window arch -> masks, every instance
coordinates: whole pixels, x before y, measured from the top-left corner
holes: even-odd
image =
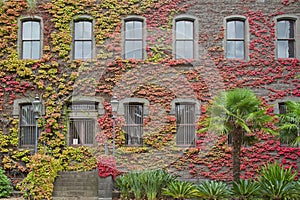
[[[248,53],[248,48],[247,50],[248,44],[248,36],[249,38],[248,29],[248,22],[244,16],[230,16],[225,18],[225,50],[225,57],[231,59],[247,59]]]
[[[22,17],[19,21],[19,46],[20,58],[23,59],[40,59],[42,55],[42,43],[43,39],[42,26],[42,18],[37,16],[33,16],[35,17]]]
[[[196,57],[196,49],[197,39],[196,34],[197,36],[197,31],[196,31],[198,26],[196,22],[196,18],[188,15],[182,15],[176,17],[173,22],[174,26],[173,33],[174,31],[173,38],[174,38],[173,49],[175,59],[195,59]]]
[[[94,48],[94,43],[93,20],[91,17],[87,16],[82,16],[75,18],[73,21],[73,49],[72,47],[73,55],[73,59],[85,60],[92,59],[94,56],[93,50]]]
[[[299,46],[299,42],[296,36],[299,34],[299,21],[297,17],[295,16],[286,15],[282,15],[276,18],[276,28],[275,26],[276,32],[276,57],[279,58],[293,58],[300,57],[298,51],[297,46]]]
[[[125,18],[123,21],[123,36],[124,40],[123,44],[124,48],[124,58],[127,59],[133,58],[134,59],[140,59],[140,60],[145,58],[145,19],[139,16],[132,16]]]

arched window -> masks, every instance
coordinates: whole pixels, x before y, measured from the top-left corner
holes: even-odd
[[[91,59],[93,58],[93,23],[91,19],[84,18],[80,19],[81,18],[74,20],[73,40],[73,58],[82,60]]]
[[[140,18],[134,17],[133,19],[132,17],[124,20],[124,58],[127,59],[133,58],[134,59],[144,59],[144,52],[145,48],[143,47],[145,46],[144,41],[144,20]]]
[[[245,19],[239,18],[227,18],[226,21],[226,58],[246,59],[246,50],[245,45],[246,47],[246,41],[245,37],[246,33]]]
[[[23,18],[25,19],[21,19],[21,29],[20,33],[21,33],[20,51],[21,55],[21,59],[40,59],[41,57],[42,41],[41,20],[38,18]]]
[[[175,49],[174,53],[175,55],[175,59],[194,59],[195,57],[195,19],[187,17],[180,17],[175,19],[175,30],[174,28],[175,35],[174,33],[175,41]]]

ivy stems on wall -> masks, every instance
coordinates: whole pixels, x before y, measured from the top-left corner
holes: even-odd
[[[30,4],[24,0],[12,0],[0,2],[0,106],[2,125],[0,132],[0,141],[1,161],[4,168],[12,176],[12,171],[17,170],[19,174],[29,172],[25,165],[30,162],[29,150],[18,150],[18,134],[19,121],[12,116],[13,101],[23,97],[33,97],[36,93],[41,94],[46,109],[45,114],[39,123],[42,131],[39,142],[44,153],[61,160],[65,170],[88,170],[96,167],[96,148],[82,147],[78,148],[68,147],[66,143],[67,133],[67,120],[64,115],[67,102],[75,95],[102,97],[105,113],[98,120],[101,130],[98,136],[99,144],[102,144],[101,134],[107,136],[109,143],[112,139],[111,128],[112,122],[109,101],[112,94],[118,92],[118,98],[135,97],[147,99],[150,103],[149,107],[150,113],[144,120],[145,134],[144,147],[124,147],[125,137],[122,128],[125,122],[122,116],[118,116],[117,137],[116,141],[118,158],[117,162],[120,166],[128,169],[168,167],[172,170],[189,170],[189,177],[203,177],[223,180],[230,179],[227,172],[230,168],[230,148],[224,142],[224,138],[217,138],[219,142],[207,152],[201,145],[208,136],[199,135],[198,146],[185,150],[177,148],[174,141],[176,130],[175,118],[170,113],[172,100],[178,97],[193,98],[207,104],[218,88],[232,88],[244,86],[263,90],[267,94],[266,99],[270,101],[289,96],[300,96],[300,81],[294,76],[299,73],[300,67],[298,59],[275,59],[274,40],[275,34],[273,17],[285,13],[285,9],[295,6],[299,0],[278,2],[277,9],[269,13],[239,4],[237,9],[240,15],[244,15],[249,23],[250,42],[249,47],[249,60],[245,61],[224,59],[224,50],[222,45],[224,38],[224,28],[221,24],[215,34],[210,34],[205,28],[200,27],[198,44],[205,49],[200,60],[172,60],[172,51],[173,17],[182,14],[198,15],[193,9],[198,1],[186,0],[125,0],[121,1],[115,0],[46,0],[34,1]],[[43,57],[38,60],[20,60],[18,50],[18,19],[22,16],[41,16],[43,20]],[[147,33],[146,60],[122,60],[122,19],[131,15],[139,15],[145,17]],[[72,19],[84,15],[91,16],[94,20],[95,51],[96,55],[95,59],[85,62],[72,59]],[[249,177],[256,173],[253,171],[266,161],[271,161],[279,155],[288,156],[286,154],[299,155],[299,150],[293,148],[290,153],[278,146],[277,140],[268,140],[269,136],[263,135],[261,139],[265,145],[244,149],[244,166],[257,159],[257,166],[251,170],[245,167],[244,178]],[[294,166],[294,157],[281,160],[285,164]],[[272,84],[289,84],[288,88],[273,88]],[[258,155],[251,157],[258,149],[263,149],[265,156]],[[205,105],[200,108],[205,112]],[[149,159],[157,161],[149,163]],[[221,74],[216,77],[216,71]],[[209,84],[208,80],[215,84]],[[275,152],[277,156],[271,156]]]

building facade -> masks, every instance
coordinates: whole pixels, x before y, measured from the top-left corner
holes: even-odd
[[[212,98],[221,91],[241,87],[246,87],[254,91],[270,108],[270,113],[278,113],[286,100],[299,101],[300,95],[300,1],[296,0],[171,0],[118,1],[114,0],[41,0],[35,1],[11,0],[1,2],[0,13],[1,26],[0,31],[0,73],[1,83],[0,87],[1,129],[0,139],[1,165],[12,178],[27,172],[26,163],[30,163],[30,157],[35,146],[36,136],[36,125],[31,103],[36,95],[40,98],[43,108],[38,121],[38,151],[61,159],[65,170],[94,169],[97,155],[114,152],[119,169],[123,171],[160,168],[164,168],[185,178],[192,179],[206,179],[231,180],[231,147],[227,140],[227,136],[222,136],[197,133],[198,123],[203,117],[207,106]],[[298,148],[281,142],[274,136],[257,133],[260,142],[243,148],[242,169],[244,178],[253,177],[261,166],[267,162],[279,161],[298,169],[300,152]],[[118,98],[118,109],[114,128],[110,102],[113,95]]]

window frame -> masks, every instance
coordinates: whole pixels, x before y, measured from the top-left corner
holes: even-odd
[[[71,24],[72,30],[72,45],[71,52],[72,56],[71,56],[73,60],[82,60],[86,61],[93,60],[95,57],[95,47],[94,26],[95,22],[93,18],[92,17],[87,15],[82,15],[84,16],[76,16],[72,21],[72,26]],[[76,23],[80,23],[81,22],[89,22],[91,25],[91,34],[90,38],[86,39],[85,38],[81,39],[76,39],[76,32],[75,27],[76,29]],[[76,57],[76,49],[75,51],[76,46],[75,43],[78,42],[90,42],[91,48],[90,55],[92,55],[88,58],[84,58],[84,53],[85,52],[81,52],[81,57]],[[83,48],[82,48],[82,51],[85,49]]]
[[[275,26],[274,28],[276,37],[275,40],[275,55],[276,59],[291,59],[300,58],[300,47],[299,49],[300,41],[299,37],[300,33],[300,18],[294,15],[279,15],[274,18],[275,22]],[[278,23],[281,21],[293,21],[294,23],[294,38],[278,38]],[[294,42],[294,57],[279,57],[279,52],[278,41],[285,41],[287,40],[293,40]]]
[[[32,105],[31,103],[23,103],[18,106],[20,106],[19,121],[19,147],[22,148],[33,148],[35,144],[35,133],[36,129],[35,116]],[[27,133],[26,135],[30,134],[32,136],[31,143],[29,143],[23,144],[22,139],[25,136],[21,133],[23,133],[23,128],[28,128],[26,127],[30,127],[32,132],[33,133]],[[23,125],[23,117],[22,110],[23,112],[23,107],[28,107],[29,111],[32,111],[28,114],[32,115],[29,117],[31,122],[30,124]],[[27,116],[26,118],[28,119]]]
[[[176,136],[175,141],[176,139],[176,145],[180,147],[186,147],[195,146],[196,140],[196,104],[191,102],[179,102],[175,103],[175,108],[176,126]],[[192,116],[189,116],[187,121],[191,121],[193,122],[188,122],[187,124],[185,120],[184,123],[179,123],[179,119],[178,115],[180,115],[180,113],[178,113],[178,109],[180,109],[180,111],[183,111],[179,108],[177,107],[182,106],[186,107],[187,106],[192,108],[193,110]],[[180,133],[179,130],[183,128],[184,130],[189,129],[190,129],[190,126],[194,131],[192,132],[184,132]],[[183,141],[178,142],[179,138],[179,134],[183,135],[184,139]],[[186,139],[186,137],[190,137],[191,135],[193,139],[184,140]],[[185,109],[184,111],[186,112],[186,108],[183,109]]]
[[[123,19],[122,28],[122,36],[123,40],[122,45],[122,57],[126,60],[132,59],[141,60],[145,60],[146,58],[146,36],[146,20],[144,17],[136,15],[131,15],[133,16],[129,16]],[[141,22],[142,24],[142,34],[141,38],[126,38],[126,23],[128,23],[129,22]],[[140,42],[142,43],[141,52],[141,58],[138,58],[127,56],[126,45],[127,47],[126,43],[131,41],[132,42]]]
[[[144,104],[140,102],[127,102],[129,103],[124,103],[124,113],[125,123],[124,127],[125,133],[125,142],[126,146],[142,146],[143,144],[144,123],[144,117],[145,119],[144,112]],[[131,128],[134,128],[138,134],[136,135],[137,139],[135,143],[129,143],[130,139],[129,140],[129,135],[127,130]],[[137,106],[142,108],[138,108],[140,113],[140,119],[137,118],[139,117],[132,119],[133,123],[128,123],[128,116],[127,114],[131,115],[137,113],[131,109],[129,108],[136,108]]]
[[[233,16],[229,16],[224,18],[224,47],[225,51],[224,52],[224,56],[226,59],[235,60],[249,60],[249,26],[247,18],[244,16],[239,15],[235,15]],[[230,21],[236,21],[243,22],[244,28],[244,37],[243,39],[237,38],[228,38],[227,29],[228,31],[228,22],[232,22]],[[234,57],[232,58],[227,56],[228,54],[228,46],[227,42],[230,41],[243,41],[244,43],[243,47],[244,51],[244,55],[243,58]],[[235,56],[236,54],[236,47],[235,49]]]
[[[172,53],[175,60],[182,59],[189,59],[198,60],[197,53],[198,48],[197,47],[198,35],[198,31],[199,27],[197,18],[193,16],[189,15],[178,15],[180,16],[176,16],[173,20],[173,53]],[[177,36],[177,30],[176,32],[177,26],[177,22],[182,22],[180,21],[192,22],[192,28],[193,26],[192,33],[192,39],[185,39],[187,38],[182,39],[178,39]],[[193,51],[192,54],[193,54],[191,58],[182,57],[178,57],[177,46],[177,42],[179,41],[184,41],[182,42],[188,41],[192,41],[192,46],[193,44],[192,51]]]
[[[41,17],[37,16],[25,16],[18,19],[18,27],[19,25],[18,32],[18,46],[19,58],[23,60],[38,60],[42,58],[43,56],[43,38],[44,40],[43,33],[43,21]],[[23,37],[23,24],[27,22],[38,22],[40,30],[39,39],[30,39],[24,40]],[[39,57],[37,58],[33,58],[33,56],[31,55],[30,58],[24,58],[24,41],[32,42],[34,41],[39,42]],[[30,46],[32,51],[32,44]],[[31,51],[30,55],[31,54],[33,53]]]

